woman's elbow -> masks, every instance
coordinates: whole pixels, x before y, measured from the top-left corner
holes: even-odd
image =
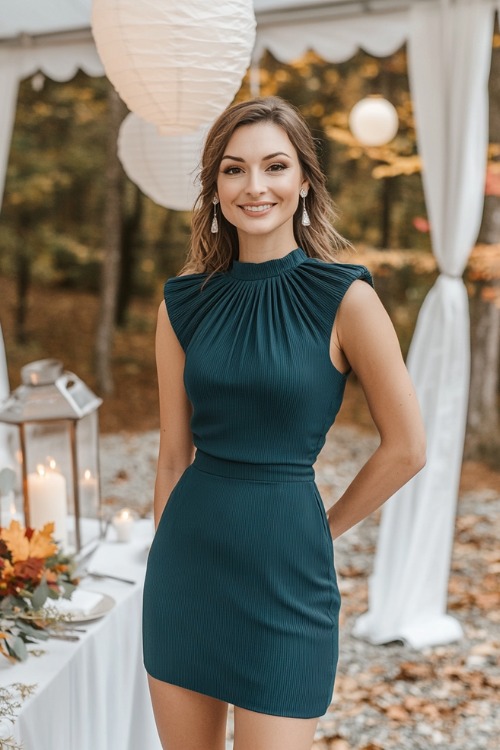
[[[426,450],[426,440],[424,434],[417,439],[412,439],[408,445],[405,457],[405,462],[412,477],[423,469],[426,464],[427,459]]]
[[[385,448],[387,452],[388,461],[398,472],[406,477],[406,482],[419,472],[426,465],[426,442],[424,437],[413,435],[408,439],[403,439],[387,442],[382,440],[381,446],[382,450]]]
[[[427,460],[425,445],[422,450],[413,456],[413,466],[414,474],[416,474],[422,470],[425,467]]]

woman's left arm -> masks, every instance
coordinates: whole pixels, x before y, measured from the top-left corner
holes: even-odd
[[[333,344],[338,346],[358,378],[366,397],[369,409],[380,436],[380,445],[356,476],[345,492],[327,513],[333,540],[378,508],[420,470],[425,464],[425,432],[414,388],[403,360],[397,336],[389,317],[376,293],[365,281],[357,280],[350,286],[343,299],[337,314],[332,337]]]

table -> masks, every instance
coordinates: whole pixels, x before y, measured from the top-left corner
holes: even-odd
[[[146,750],[161,750],[154,721],[143,663],[141,630],[143,585],[148,544],[153,534],[153,522],[144,520],[136,524],[133,540],[128,544],[104,543],[99,550],[100,565],[106,564],[106,554],[115,570],[118,564],[122,575],[137,580],[133,585],[110,580],[83,579],[82,588],[107,594],[115,598],[115,607],[100,620],[82,625],[86,631],[75,644],[52,639],[35,646],[47,652],[39,657],[30,655],[27,661],[12,665],[2,658],[0,665],[0,685],[5,686],[15,682],[38,685],[35,693],[24,702],[10,733],[26,750]]]

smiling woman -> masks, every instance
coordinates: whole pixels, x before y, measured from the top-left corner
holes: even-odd
[[[207,136],[189,260],[180,276],[168,279],[158,317],[156,349],[160,397],[161,438],[155,489],[156,534],[149,555],[143,607],[144,658],[160,737],[167,750],[223,750],[228,702],[234,705],[234,750],[310,750],[318,718],[327,711],[332,695],[338,656],[338,623],[340,602],[333,557],[333,540],[378,507],[422,467],[424,438],[418,407],[393,328],[375,292],[369,271],[363,266],[334,262],[334,247],[343,242],[330,223],[332,210],[309,130],[298,112],[280,99],[268,98],[241,103],[222,114]],[[381,438],[380,446],[327,515],[314,478],[314,465],[341,404],[347,377],[352,368],[359,378]]]
[[[297,210],[301,189],[307,194],[310,185],[303,174],[296,150],[284,130],[273,123],[264,122],[239,127],[231,137],[221,162],[217,185],[220,207],[225,219],[237,229],[239,244],[239,258],[242,262],[247,259],[266,260],[273,256],[276,246],[282,248],[285,254],[296,247],[292,218]]]
[[[348,247],[350,243],[337,232],[334,226],[336,216],[332,200],[326,188],[326,179],[319,166],[313,139],[307,125],[295,108],[275,96],[237,104],[218,119],[207,136],[200,176],[202,190],[197,201],[193,221],[190,252],[181,273],[227,271],[232,260],[246,257],[245,249],[241,252],[238,225],[232,223],[235,216],[230,201],[224,199],[226,185],[231,199],[239,187],[242,204],[247,206],[246,215],[260,212],[259,204],[264,205],[278,203],[280,210],[271,212],[283,216],[284,203],[271,195],[271,191],[286,189],[287,194],[286,209],[292,218],[293,240],[285,246],[289,249],[299,246],[310,256],[332,261],[337,250]],[[275,249],[267,250],[259,244],[257,258],[274,257]],[[215,202],[215,216],[221,221],[219,230],[215,235],[210,232]],[[304,207],[310,219],[310,226],[302,223]],[[294,195],[289,193],[293,182]],[[266,231],[259,232],[262,240]],[[244,179],[247,187],[242,189]]]

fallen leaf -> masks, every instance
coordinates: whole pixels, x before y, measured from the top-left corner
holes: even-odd
[[[385,712],[390,719],[394,721],[399,722],[405,723],[410,721],[410,715],[406,709],[402,706],[393,704],[385,708]]]
[[[14,563],[18,561],[24,561],[29,557],[30,547],[30,541],[26,538],[24,529],[18,521],[13,520],[8,528],[4,528],[0,529],[0,538],[4,540],[11,555]]]
[[[35,530],[29,543],[29,551],[30,557],[43,559],[53,556],[57,551],[57,546],[52,537],[55,527],[54,523],[48,523],[40,530]]]

